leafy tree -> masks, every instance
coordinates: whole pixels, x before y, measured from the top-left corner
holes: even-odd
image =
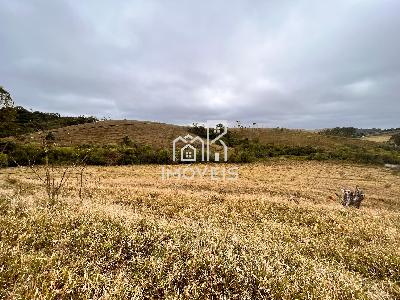
[[[1,135],[6,134],[13,131],[15,127],[16,114],[16,110],[15,110],[13,101],[11,96],[10,93],[1,86],[0,87],[0,131]]]
[[[14,103],[10,94],[10,93],[1,86],[0,87],[0,108],[6,108],[11,107],[11,109],[14,105]]]
[[[1,130],[0,131],[0,138],[3,137],[21,135],[37,131],[39,130],[44,131],[52,130],[66,126],[77,125],[87,123],[92,123],[97,121],[97,119],[93,117],[87,117],[83,116],[75,117],[65,117],[61,116],[57,113],[47,113],[36,111],[30,111],[20,106],[18,106],[11,108],[6,108],[4,107],[0,109],[0,122],[4,122],[5,118],[10,118],[10,113],[16,115],[12,123],[10,123],[6,126],[2,126],[4,123],[0,123]],[[12,108],[13,112],[10,112]]]
[[[45,141],[50,142],[54,142],[56,140],[55,136],[53,132],[48,132],[46,136],[45,137]]]
[[[128,137],[130,136],[127,136],[123,137],[120,144],[123,146],[125,146],[129,147],[133,146],[133,141]]]
[[[400,133],[393,135],[390,140],[390,141],[394,143],[395,145],[400,146]]]
[[[0,107],[13,107],[14,105],[14,103],[9,92],[7,92],[1,85],[0,87]]]
[[[336,128],[326,129],[321,132],[322,133],[328,135],[338,136],[345,137],[359,137],[360,135],[358,132],[357,128],[351,127],[334,127]]]

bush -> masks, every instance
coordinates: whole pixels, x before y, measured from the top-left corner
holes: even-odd
[[[123,138],[122,139],[120,144],[123,146],[132,147],[134,145],[133,141],[128,137],[130,136],[126,136]]]
[[[53,142],[57,139],[56,138],[53,132],[48,132],[46,136],[45,135],[45,140],[48,142]]]
[[[72,147],[57,147],[51,149],[48,154],[49,162],[54,163],[72,163],[76,162],[79,158],[80,156],[78,150]]]
[[[29,144],[27,145],[16,145],[15,149],[14,149],[8,153],[9,161],[9,166],[25,166],[35,164],[42,164],[44,161],[45,153],[43,149],[37,145],[33,144]]]
[[[3,153],[0,153],[0,167],[7,167],[8,165],[8,158],[7,154]]]
[[[251,152],[245,151],[241,150],[243,151],[235,151],[231,156],[230,161],[236,163],[248,163],[253,162],[257,159],[256,158]]]
[[[124,148],[126,149],[122,149],[122,151],[118,164],[122,165],[126,165],[137,164],[138,162],[138,158],[134,149],[132,148]]]
[[[86,159],[87,164],[92,165],[106,165],[106,160],[105,162],[104,156],[101,150],[102,149],[89,149],[88,152],[87,161]]]
[[[391,142],[397,146],[400,146],[400,133],[394,135],[390,138],[390,142]]]
[[[162,149],[164,150],[159,150],[157,154],[157,163],[160,164],[167,164],[172,163],[172,152],[171,154],[168,150]]]
[[[256,140],[251,140],[247,139],[236,139],[234,147],[230,147],[230,153],[228,162],[247,163],[260,159],[283,156],[295,157],[299,159],[322,160],[339,160],[359,163],[376,164],[382,164],[386,163],[395,164],[400,164],[400,152],[393,146],[388,145],[366,148],[355,145],[342,146],[335,148],[323,148],[308,146],[296,146],[269,144],[262,144]],[[85,162],[90,165],[120,165],[143,164],[166,164],[173,163],[172,158],[172,153],[166,149],[156,149],[149,145],[143,146],[132,144],[132,146],[128,146],[129,142],[122,145],[111,145],[105,146],[87,145],[83,145],[76,147],[63,147],[55,146],[51,147],[48,153],[49,161],[54,164],[59,164],[74,163],[85,158]],[[30,144],[24,145],[11,142],[0,142],[3,152],[1,160],[1,164],[11,166],[35,164],[42,164],[46,154],[42,146],[37,144]]]
[[[320,161],[329,160],[331,157],[329,153],[312,153],[314,154],[310,154],[307,158],[311,160],[315,160]]]
[[[327,129],[321,131],[322,134],[329,135],[345,137],[359,137],[363,135],[356,129],[358,128],[350,127],[335,127],[337,128]]]

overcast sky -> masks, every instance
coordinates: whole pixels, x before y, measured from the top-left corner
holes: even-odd
[[[400,0],[303,0],[245,1],[225,0],[178,1],[172,0],[113,1],[39,0],[0,0],[0,84],[10,91],[17,105],[37,110],[73,115],[85,114],[116,119],[134,119],[158,121],[181,124],[210,119],[240,120],[244,123],[257,122],[272,126],[299,128],[320,128],[338,126],[377,127],[400,127]]]

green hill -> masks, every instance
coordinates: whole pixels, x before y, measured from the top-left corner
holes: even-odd
[[[0,138],[14,136],[18,136],[42,130],[48,130],[55,129],[67,126],[95,122],[97,119],[93,117],[77,116],[79,117],[66,117],[56,113],[47,113],[36,111],[30,111],[20,106],[13,108],[6,107],[0,108],[0,118],[2,121],[0,124]],[[10,118],[10,113],[11,111],[14,117]]]

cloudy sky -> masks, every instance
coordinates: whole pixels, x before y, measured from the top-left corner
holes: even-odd
[[[117,119],[140,119],[182,124],[211,119],[240,120],[244,123],[256,122],[271,126],[298,128],[320,128],[338,126],[377,127],[400,127],[400,1],[396,0],[262,0],[234,1],[204,0],[200,1],[150,0],[77,1],[73,0],[0,0],[0,84],[10,91],[17,105],[37,110],[56,112],[66,115],[86,114]]]

